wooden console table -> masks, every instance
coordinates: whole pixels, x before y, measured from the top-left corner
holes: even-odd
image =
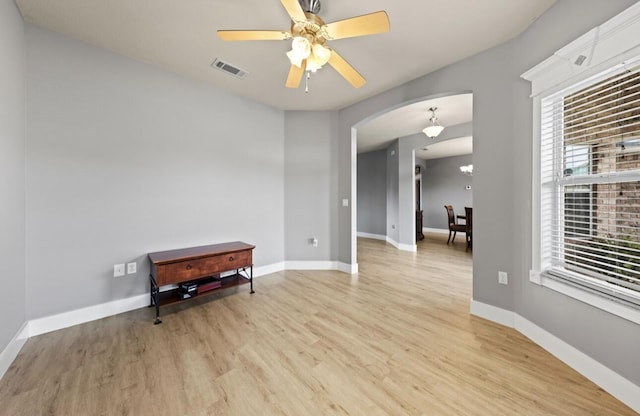
[[[230,242],[219,244],[179,249],[152,253],[147,254],[151,263],[150,284],[150,307],[155,306],[156,313],[155,324],[162,322],[159,316],[160,306],[181,301],[178,295],[178,288],[160,292],[160,287],[167,285],[194,282],[204,289],[198,291],[198,295],[207,292],[212,292],[239,285],[250,283],[250,293],[254,293],[253,286],[253,272],[252,253],[255,246],[241,242]],[[235,271],[235,273],[228,276],[221,277],[221,273]]]

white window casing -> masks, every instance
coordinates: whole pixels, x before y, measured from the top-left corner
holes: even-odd
[[[558,51],[551,57],[521,76],[531,82],[534,108],[532,259],[531,281],[560,292],[640,324],[640,2]]]

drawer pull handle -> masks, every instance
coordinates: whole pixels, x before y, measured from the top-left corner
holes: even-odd
[[[191,266],[190,264],[186,266],[187,271],[188,270],[191,270],[192,268],[192,264]]]
[[[231,255],[228,260],[231,261],[235,260],[234,259],[233,255],[232,257]]]

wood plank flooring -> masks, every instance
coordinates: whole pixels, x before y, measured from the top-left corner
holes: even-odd
[[[472,253],[465,253],[463,240],[447,247],[445,235],[427,235],[416,253],[401,252],[381,241],[358,239],[359,274],[353,276],[331,271],[285,271],[256,279],[254,296],[245,285],[220,294],[162,309],[163,325],[153,326],[153,311],[146,308],[31,338],[0,382],[0,415],[323,415],[609,415],[632,415],[637,414],[517,332],[470,315]]]

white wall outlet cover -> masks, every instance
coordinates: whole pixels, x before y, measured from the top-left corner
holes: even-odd
[[[349,200],[347,199],[343,199],[342,202],[342,206],[344,207],[348,207],[349,205]]]
[[[507,272],[499,271],[498,274],[498,282],[505,285],[508,284],[508,276]]]
[[[114,267],[114,277],[120,277],[125,275],[125,264],[115,264]]]
[[[133,262],[129,263],[127,263],[127,274],[133,274],[137,272],[137,263]]]

